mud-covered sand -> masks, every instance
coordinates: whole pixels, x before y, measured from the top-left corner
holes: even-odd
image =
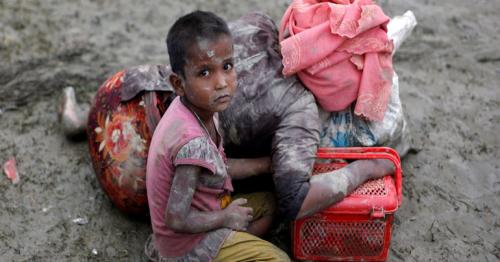
[[[75,86],[80,102],[87,102],[106,77],[125,67],[147,63],[166,63],[165,33],[175,18],[196,8],[213,11],[228,19],[234,19],[249,11],[262,10],[277,20],[285,10],[288,1],[159,1],[105,1],[101,0],[61,1],[26,1],[0,0],[0,164],[12,157],[16,157],[21,181],[15,185],[0,173],[0,261],[144,261],[143,244],[151,230],[147,222],[128,218],[113,207],[99,187],[91,166],[86,141],[68,141],[58,126],[57,111],[58,98],[65,86]],[[500,257],[500,147],[500,90],[498,82],[500,78],[500,2],[453,0],[429,1],[405,1],[388,0],[380,2],[388,15],[395,16],[409,9],[415,13],[419,23],[413,34],[403,45],[393,62],[400,77],[401,94],[415,150],[404,159],[404,203],[395,216],[389,261],[498,261]],[[76,218],[86,218],[88,223],[80,226],[72,221]],[[285,248],[288,236],[281,234],[280,245]]]

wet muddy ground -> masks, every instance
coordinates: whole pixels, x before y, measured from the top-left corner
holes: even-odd
[[[138,1],[111,1],[95,0],[67,1],[26,1],[0,0],[0,164],[15,156],[20,176],[20,183],[14,185],[0,174],[0,252],[2,261],[144,261],[143,244],[151,230],[147,221],[134,220],[123,215],[109,202],[97,182],[91,166],[86,141],[68,141],[60,131],[57,115],[58,98],[65,86],[75,86],[80,102],[87,102],[100,84],[109,76],[122,68],[147,63],[167,63],[164,40],[166,31],[178,16],[195,9],[211,10],[230,20],[250,11],[262,10],[278,21],[289,1],[164,1],[154,0],[143,4]],[[401,94],[415,150],[404,159],[404,201],[395,218],[389,261],[498,261],[500,257],[500,170],[499,166],[500,94],[499,82],[500,78],[500,1],[468,1],[462,0],[416,1],[380,0],[387,14],[394,16],[412,9],[419,23],[413,34],[403,45],[396,55],[394,65],[400,77]],[[286,247],[285,237],[274,239]]]

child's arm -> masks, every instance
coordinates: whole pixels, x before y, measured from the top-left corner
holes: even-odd
[[[165,219],[166,225],[177,232],[190,233],[194,233],[205,232],[219,228],[226,227],[236,230],[242,231],[246,231],[249,222],[252,218],[252,209],[240,205],[246,204],[246,199],[238,199],[234,201],[226,208],[220,211],[202,212],[191,209],[191,203],[202,168],[197,166],[184,165],[176,166],[175,175],[173,181],[165,215]]]
[[[271,157],[261,157],[263,158],[243,159],[228,159],[228,173],[232,179],[241,179],[249,177],[267,173],[271,173]]]
[[[394,172],[394,164],[388,160],[359,160],[351,163],[345,167],[331,172],[312,176],[310,180],[310,187],[307,195],[296,218],[300,218],[311,215],[330,206],[335,203],[341,200],[359,186],[367,180],[373,178],[381,177]]]

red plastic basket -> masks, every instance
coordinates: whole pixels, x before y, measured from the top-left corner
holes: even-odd
[[[356,147],[352,148],[319,148],[317,155],[318,160],[332,159],[390,159],[396,167],[394,175],[368,181],[359,187],[343,200],[328,208],[311,216],[292,222],[292,237],[293,253],[295,258],[301,260],[344,261],[386,261],[390,242],[393,217],[394,213],[400,205],[402,200],[402,175],[400,158],[396,151],[390,148],[382,147],[373,147],[361,148]],[[327,164],[320,161],[314,165],[313,175],[334,170],[347,164],[336,161]]]

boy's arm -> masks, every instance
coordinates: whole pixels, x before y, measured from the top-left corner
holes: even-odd
[[[246,199],[238,199],[234,201],[224,210],[208,212],[201,212],[191,209],[191,203],[202,168],[197,166],[185,165],[181,165],[176,167],[173,181],[165,214],[165,222],[167,226],[177,232],[190,233],[196,233],[205,232],[219,228],[226,227],[236,230],[245,231],[251,218],[252,210],[253,209],[241,206],[246,203]]]
[[[263,158],[241,159],[228,159],[228,173],[232,179],[236,180],[267,173],[271,173],[271,157],[261,157]]]
[[[381,177],[394,172],[394,165],[388,160],[359,160],[351,163],[345,167],[332,172],[316,175],[311,177],[309,190],[298,214],[296,219],[311,215],[328,207],[342,199],[367,180],[373,178]]]

